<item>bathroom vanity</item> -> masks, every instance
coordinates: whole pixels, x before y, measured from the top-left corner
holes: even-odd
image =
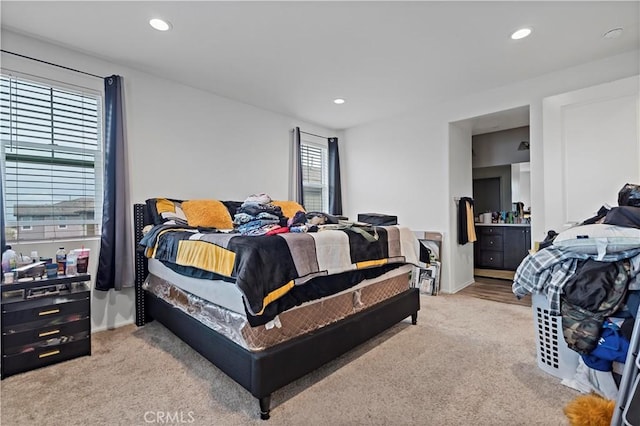
[[[515,271],[523,259],[527,256],[528,252],[531,247],[531,232],[529,223],[515,224],[491,224],[475,223],[476,229],[477,240],[474,247],[474,266],[477,268],[511,270]]]

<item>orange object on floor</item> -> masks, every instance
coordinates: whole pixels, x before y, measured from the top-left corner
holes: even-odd
[[[610,425],[615,407],[615,401],[606,399],[594,393],[590,394],[578,396],[564,407],[564,412],[568,419],[571,426],[608,426]]]

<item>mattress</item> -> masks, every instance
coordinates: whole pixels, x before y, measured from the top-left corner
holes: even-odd
[[[210,328],[250,351],[259,351],[334,323],[409,289],[409,273],[412,267],[406,265],[373,279],[366,280],[353,287],[331,296],[308,302],[279,314],[275,319],[264,325],[253,327],[248,323],[246,316],[243,312],[234,311],[190,292],[161,277],[152,273],[146,278],[144,289],[182,310]],[[228,287],[234,284],[224,282]],[[180,286],[185,284],[180,280]]]
[[[148,259],[148,267],[149,273],[169,282],[181,289],[206,301],[211,301],[218,305],[231,311],[244,314],[245,310],[242,298],[242,293],[234,283],[221,280],[208,280],[191,277],[179,274],[166,266],[160,261],[156,259]]]
[[[245,314],[244,304],[242,298],[242,293],[234,283],[221,280],[211,280],[195,278],[179,274],[166,266],[161,262],[155,259],[148,259],[148,265],[149,273],[165,280],[179,288],[206,301],[209,301],[228,310],[238,313]],[[390,277],[397,274],[405,274],[409,272],[413,269],[412,265],[403,265],[392,271],[386,273],[378,277],[366,280],[344,291],[357,289]],[[292,308],[293,310],[305,304]]]

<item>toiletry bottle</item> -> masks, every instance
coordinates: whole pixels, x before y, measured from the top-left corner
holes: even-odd
[[[74,250],[71,250],[69,254],[66,257],[66,264],[65,275],[69,276],[73,276],[77,275],[77,255]]]
[[[64,248],[65,247],[60,247],[56,253],[56,260],[58,267],[58,275],[64,275],[65,273],[66,261],[66,252]]]
[[[11,249],[11,246],[5,246],[7,247],[6,251],[2,254],[2,272],[10,272],[17,268],[17,253]]]

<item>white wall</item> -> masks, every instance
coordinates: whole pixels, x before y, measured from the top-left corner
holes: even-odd
[[[629,76],[640,74],[638,50],[545,75],[538,78],[430,105],[419,111],[347,130],[344,138],[349,142],[344,145],[346,161],[344,167],[350,178],[344,197],[347,201],[346,212],[351,215],[364,210],[384,209],[398,215],[401,222],[415,229],[440,231],[445,233],[442,284],[442,291],[454,292],[466,284],[466,275],[459,276],[458,268],[469,268],[464,260],[467,246],[459,246],[456,242],[453,197],[462,195],[458,177],[466,177],[471,164],[464,149],[447,147],[458,137],[450,132],[449,123],[455,122],[495,112],[529,105],[530,112],[531,203],[537,211],[544,211],[544,176],[542,128],[542,98],[549,96]],[[542,219],[532,221],[532,240],[542,240],[546,232],[546,225]],[[468,138],[468,151],[471,152],[471,137]]]
[[[356,217],[357,213],[368,212],[389,213],[398,216],[399,223],[417,230],[425,230],[447,232],[448,218],[442,215],[442,207],[449,202],[449,193],[443,190],[448,180],[447,171],[448,145],[436,142],[448,138],[448,129],[438,126],[439,120],[424,120],[424,112],[418,112],[346,130],[345,135],[346,143],[342,145],[344,156],[340,160],[347,183],[343,190],[343,209],[346,216]]]
[[[123,77],[129,153],[130,194],[133,202],[143,202],[146,198],[162,196],[180,198],[208,198],[241,200],[255,192],[267,192],[275,199],[288,199],[289,189],[290,130],[296,126],[313,133],[330,136],[343,134],[289,117],[264,110],[142,72],[3,30],[0,44],[3,49],[103,76],[117,74]],[[92,292],[92,327],[94,331],[123,325],[134,321],[134,303],[133,288],[117,292]],[[2,67],[81,86],[102,90],[104,84],[101,80],[2,53]],[[52,256],[60,244],[69,249],[79,247],[83,244],[93,250],[89,271],[95,276],[99,242],[93,241],[57,242],[52,244],[21,244],[14,247],[26,254],[36,249],[42,256]]]
[[[635,76],[550,97],[543,99],[544,137],[546,145],[544,153],[545,175],[545,200],[547,208],[544,212],[545,222],[548,228],[559,232],[595,215],[602,205],[617,206],[618,192],[626,183],[637,183],[640,177],[640,78]]]
[[[450,270],[449,286],[443,291],[456,292],[473,282],[474,244],[470,242],[463,245],[457,243],[458,238],[457,229],[458,206],[455,200],[464,197],[472,197],[473,193],[472,176],[472,153],[470,148],[471,132],[470,128],[466,127],[461,123],[450,123],[449,128],[449,158],[454,157],[458,159],[460,167],[454,168],[450,166],[448,178],[451,197],[448,201],[449,222],[456,225],[449,229],[447,244],[444,250],[445,254],[442,258],[442,264],[454,264],[459,266]],[[457,250],[450,250],[454,244]]]

